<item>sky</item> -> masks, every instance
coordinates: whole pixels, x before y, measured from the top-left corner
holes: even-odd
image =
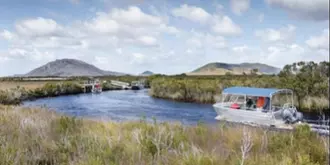
[[[105,70],[137,74],[147,70],[157,73],[170,74],[177,74],[190,71],[210,62],[240,63],[245,62],[259,62],[279,67],[299,61],[329,61],[329,0],[187,0],[48,0],[0,0],[0,76],[7,76],[15,74],[23,74],[33,69],[56,59],[70,58],[82,60]]]

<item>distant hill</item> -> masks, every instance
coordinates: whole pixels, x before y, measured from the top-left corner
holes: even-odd
[[[43,76],[41,77],[52,76],[66,77],[75,76],[96,76],[117,75],[126,75],[123,73],[115,72],[102,70],[96,67],[95,66],[79,60],[73,59],[60,59],[53,61],[46,64],[31,71],[24,75],[24,76],[35,77]]]
[[[139,75],[144,76],[149,76],[155,74],[153,72],[149,71],[145,71]]]
[[[275,67],[260,63],[246,63],[236,64],[222,63],[217,62],[213,63],[210,63],[203,66],[189,73],[186,74],[189,75],[222,75],[229,74],[240,75],[244,73],[247,74],[251,74],[252,69],[256,69],[258,70],[257,74],[275,74],[279,73],[281,69]]]

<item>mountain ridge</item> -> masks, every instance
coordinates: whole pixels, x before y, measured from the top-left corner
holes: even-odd
[[[65,59],[57,59],[54,61],[49,62],[41,66],[36,68],[25,74],[23,75],[26,77],[37,77],[56,76],[62,77],[81,76],[96,76],[117,75],[125,75],[125,73],[116,72],[103,70],[98,68],[95,66],[81,60],[64,58]]]
[[[147,70],[143,72],[139,75],[144,76],[149,76],[154,74],[154,73],[148,70]]]
[[[187,74],[192,75],[217,75],[234,74],[238,75],[243,74],[251,74],[255,68],[257,70],[256,74],[275,74],[279,73],[281,69],[276,67],[261,63],[250,63],[244,62],[246,63],[235,64],[219,62],[212,62],[207,64],[206,64],[196,69],[189,73]]]

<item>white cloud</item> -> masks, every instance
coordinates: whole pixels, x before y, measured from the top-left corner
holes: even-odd
[[[135,6],[132,6],[127,9],[128,10],[118,9],[113,9],[111,13],[110,14],[113,19],[121,23],[134,26],[149,25],[160,25],[163,21],[161,18],[147,14],[141,11],[141,9]]]
[[[2,37],[7,40],[13,40],[16,36],[16,35],[7,30],[4,30],[4,31],[0,33],[0,37]]]
[[[39,17],[35,19],[29,19],[18,22],[15,27],[16,27],[16,30],[20,35],[33,37],[48,36],[55,35],[59,35],[61,28],[55,21],[51,19],[47,19],[40,17]]]
[[[8,61],[10,59],[6,56],[4,56],[0,55],[0,63],[4,63]]]
[[[205,44],[211,47],[212,48],[218,49],[222,49],[227,47],[227,44],[225,38],[221,36],[215,36],[208,34],[206,34],[205,39]]]
[[[116,51],[118,54],[122,54],[123,52],[122,53],[122,48],[117,48]]]
[[[146,56],[140,53],[133,53],[132,55],[136,58],[141,59],[145,57]]]
[[[242,30],[239,25],[235,24],[228,16],[225,16],[221,18],[215,20],[215,24],[213,25],[212,30],[216,33],[221,34],[219,35],[230,36],[236,36],[241,34],[242,32]]]
[[[143,64],[144,63],[146,59],[144,54],[140,53],[132,53],[132,58],[130,62],[132,64]]]
[[[119,31],[120,27],[120,25],[115,21],[108,17],[108,15],[104,13],[97,13],[97,17],[96,17],[90,22],[85,22],[85,26],[95,32],[100,33],[116,33]]]
[[[105,64],[109,63],[108,58],[100,56],[95,56],[95,59],[96,63],[101,64]]]
[[[249,50],[249,47],[245,45],[241,46],[237,46],[232,48],[233,50],[234,51],[240,53],[241,53],[247,50],[248,48]]]
[[[198,48],[201,48],[203,46],[201,41],[197,38],[190,38],[192,39],[188,39],[187,42],[188,45]]]
[[[236,15],[240,15],[245,12],[250,8],[250,0],[230,0],[230,3],[231,9]]]
[[[292,25],[287,25],[287,26],[279,28],[280,29],[274,29],[270,28],[262,30],[257,30],[256,29],[255,36],[262,39],[263,41],[268,42],[277,42],[281,41],[290,42],[293,40],[294,40],[296,27]]]
[[[265,0],[268,4],[281,8],[289,12],[290,15],[296,17],[304,19],[313,20],[329,20],[329,0]]]
[[[181,17],[189,20],[195,22],[207,25],[209,25],[212,31],[220,35],[227,36],[236,36],[241,34],[242,32],[242,28],[241,30],[240,26],[233,22],[231,18],[225,15],[224,15],[217,13],[211,14],[204,10],[204,9],[194,6],[189,6],[186,4],[180,6],[180,8],[175,8],[172,10],[172,14],[176,17]],[[221,10],[223,6],[219,4],[216,4],[217,8],[217,10]]]
[[[14,49],[10,49],[9,51],[9,55],[13,57],[25,57],[27,55],[27,51],[23,49],[15,48]]]
[[[161,24],[159,28],[160,28],[160,31],[165,32],[171,34],[176,34],[180,33],[180,29],[179,31],[176,27],[170,26],[166,26],[165,24]]]
[[[188,54],[192,54],[193,52],[193,50],[189,49],[188,48],[185,52]]]
[[[313,36],[308,39],[305,43],[310,47],[316,49],[322,49],[329,50],[329,29],[325,29],[321,35],[317,36]]]
[[[50,60],[55,59],[54,53],[47,51],[41,51],[35,48],[30,49],[28,48],[10,48],[8,52],[9,56],[8,56],[9,58],[18,59],[31,59],[36,61],[45,60]]]
[[[270,64],[277,66],[284,66],[282,65],[293,63],[298,61],[302,61],[306,60],[306,56],[308,52],[309,51],[304,49],[304,48],[297,44],[290,44],[292,45],[273,46],[269,46],[266,51],[266,58],[265,60]],[[285,61],[282,60],[285,59]]]
[[[150,35],[154,37],[160,34],[160,33],[177,34],[180,32],[176,27],[172,26],[168,26],[167,22],[160,17],[155,16],[144,13],[139,7],[132,6],[127,9],[128,10],[115,8],[108,13],[101,12],[97,13],[97,16],[90,21],[85,21],[84,25],[89,29],[104,36],[104,33],[119,36],[117,37],[124,38],[129,40],[133,40],[135,39],[139,41],[138,37],[142,35]]]
[[[141,44],[148,46],[153,46],[157,45],[157,39],[153,37],[149,36],[142,36],[137,39]]]
[[[228,46],[227,45],[225,38],[221,36],[217,35],[213,35],[209,33],[195,32],[197,31],[192,30],[189,34],[189,36],[187,40],[186,41],[188,47],[197,49],[201,48],[208,49],[222,49]]]
[[[182,17],[192,21],[201,23],[205,23],[210,19],[211,15],[203,9],[198,7],[192,6],[190,6],[186,4],[182,5],[181,4],[180,8],[176,8],[172,10],[172,14],[177,17]]]

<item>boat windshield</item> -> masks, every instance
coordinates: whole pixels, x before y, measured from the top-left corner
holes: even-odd
[[[292,99],[293,95],[292,94],[284,93],[279,93],[275,95],[272,98],[272,106],[275,111],[281,109],[284,105],[295,106],[293,105],[293,101]]]

